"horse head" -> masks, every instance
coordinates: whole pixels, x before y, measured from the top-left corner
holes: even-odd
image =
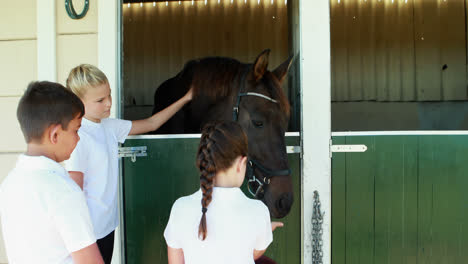
[[[286,60],[272,72],[268,71],[268,63],[269,49],[259,55],[253,64],[249,67],[238,91],[233,109],[233,120],[237,114],[237,120],[247,133],[249,144],[249,159],[246,178],[250,192],[265,203],[269,207],[272,217],[281,218],[288,214],[293,202],[293,190],[286,149],[285,139],[289,118],[289,103],[282,90],[281,86],[287,74],[292,58]]]
[[[293,202],[293,190],[285,143],[285,135],[289,119],[290,106],[281,86],[284,81],[291,63],[292,56],[272,71],[268,71],[268,59],[270,51],[265,49],[256,59],[253,64],[245,64],[233,59],[216,57],[206,58],[189,61],[181,72],[174,77],[164,82],[155,93],[155,106],[153,113],[160,111],[179,98],[192,86],[195,90],[192,102],[159,129],[158,133],[198,133],[205,123],[215,120],[234,120],[240,123],[248,137],[249,149],[249,159],[246,177],[249,185],[249,189],[255,197],[262,200],[268,207],[272,216],[277,218],[281,218],[288,214]]]

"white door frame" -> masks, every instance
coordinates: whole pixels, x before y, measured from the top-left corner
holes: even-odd
[[[120,39],[121,29],[120,25],[121,17],[120,17],[123,0],[108,1],[100,0],[98,3],[98,66],[107,76],[111,89],[111,93],[114,103],[111,112],[111,117],[121,117],[120,112],[120,108],[121,104],[120,100],[121,82],[120,78],[121,76],[120,72],[121,62],[120,58],[121,50]],[[123,246],[124,244],[121,238],[123,233],[122,230],[121,225],[115,230],[115,243],[112,261],[113,264],[125,262]],[[121,188],[119,186],[119,210],[121,215],[120,222],[122,225],[123,221],[122,215],[123,215]],[[120,179],[118,184],[121,186]],[[119,179],[123,178],[119,175]]]
[[[302,222],[303,237],[302,241],[303,263],[312,263],[312,223],[313,193],[316,189],[320,195],[321,209],[325,212],[323,222],[323,264],[331,264],[331,165],[330,150],[331,126],[331,99],[330,95],[331,87],[330,30],[330,17],[329,0],[299,0],[300,31],[301,98],[302,113],[301,111],[302,144],[303,148],[302,163]]]
[[[36,15],[37,31],[37,79],[41,81],[45,80],[53,82],[57,82],[57,73],[56,36],[56,0],[38,0],[37,3]]]

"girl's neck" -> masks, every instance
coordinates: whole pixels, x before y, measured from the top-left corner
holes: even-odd
[[[217,187],[229,188],[240,187],[238,178],[239,178],[235,170],[229,170],[225,171],[216,173],[216,175],[214,181],[214,186]]]

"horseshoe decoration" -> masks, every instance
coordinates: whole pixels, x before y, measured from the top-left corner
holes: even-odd
[[[73,4],[73,0],[65,0],[65,8],[69,17],[73,19],[79,19],[83,18],[86,14],[89,8],[89,0],[85,0],[84,5],[84,7],[81,13],[79,14],[77,14],[74,8]]]

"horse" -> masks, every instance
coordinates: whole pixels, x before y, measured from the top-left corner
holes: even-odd
[[[287,59],[271,72],[267,69],[270,50],[265,50],[258,55],[253,64],[242,63],[232,58],[220,57],[208,57],[189,61],[177,75],[162,83],[155,92],[153,114],[162,110],[183,96],[193,86],[193,99],[161,127],[155,132],[159,134],[198,133],[206,122],[216,120],[235,120],[242,126],[248,137],[249,153],[246,177],[248,181],[248,188],[254,197],[263,201],[269,209],[272,217],[277,218],[282,218],[288,214],[293,203],[293,190],[285,143],[285,134],[289,119],[290,105],[281,88],[291,64],[292,56]]]

